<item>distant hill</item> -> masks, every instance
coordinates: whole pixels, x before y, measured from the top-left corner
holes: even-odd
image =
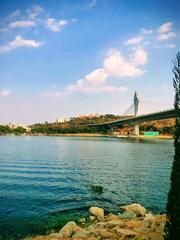
[[[47,123],[49,122],[41,123],[37,123],[30,126],[31,131],[27,133],[25,128],[20,127],[13,129],[12,129],[8,126],[6,126],[0,125],[0,135],[10,134],[13,133],[18,135],[21,134],[65,134],[86,133],[99,133],[110,134],[114,132],[116,132],[120,134],[124,134],[133,133],[133,126],[120,128],[116,127],[110,128],[112,127],[107,126],[95,127],[87,127],[82,125],[85,124],[93,124],[102,123],[115,120],[122,118],[124,118],[124,116],[120,116],[111,114],[105,114],[107,115],[102,115],[95,117],[73,118],[66,122],[58,123]],[[165,120],[153,121],[147,122],[140,124],[140,132],[147,131],[159,131],[160,134],[171,135],[173,135],[174,130],[175,120],[173,119],[167,119]]]

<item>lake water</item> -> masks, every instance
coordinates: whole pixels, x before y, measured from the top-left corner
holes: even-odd
[[[49,219],[54,219],[60,216],[76,215],[81,216],[86,215],[90,206],[94,205],[102,207],[107,211],[118,212],[120,205],[136,202],[140,203],[153,212],[158,213],[165,211],[167,195],[169,188],[170,180],[169,180],[174,151],[172,140],[148,139],[144,140],[97,137],[58,137],[0,136],[0,231],[1,235],[6,234],[22,236],[29,234],[41,232],[41,226],[49,221]],[[103,186],[103,193],[100,194],[92,192],[91,185],[99,185]]]

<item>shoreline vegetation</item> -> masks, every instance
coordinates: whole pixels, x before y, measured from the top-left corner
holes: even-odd
[[[24,239],[27,240],[81,240],[85,239],[90,240],[100,240],[104,239],[115,240],[162,240],[164,239],[164,228],[166,220],[166,214],[161,214],[155,215],[147,211],[144,207],[136,203],[131,204],[120,207],[120,213],[115,214],[111,213],[104,215],[104,209],[97,207],[93,206],[89,208],[89,216],[88,216],[77,221],[70,221],[65,224],[58,232],[52,229],[48,235],[33,236],[29,236]]]
[[[60,122],[50,123],[47,122],[43,123],[36,123],[32,125],[24,127],[23,126],[11,124],[7,125],[0,125],[0,135],[6,135],[10,134],[21,135],[44,136],[82,136],[87,137],[94,136],[99,137],[97,136],[124,137],[135,137],[133,133],[134,133],[134,127],[132,126],[117,127],[103,126],[98,126],[88,127],[82,125],[91,124],[96,124],[113,121],[124,117],[110,114],[105,114],[107,115],[102,115],[94,117],[72,118],[64,122]],[[167,120],[152,121],[139,124],[140,134],[137,138],[162,138],[166,139],[173,138],[174,133],[175,119],[165,119]],[[142,132],[157,132],[160,134],[157,136],[144,136]]]
[[[33,136],[43,136],[66,137],[101,137],[118,138],[129,138],[146,139],[173,139],[173,135],[167,135],[151,136],[137,135],[139,136],[131,135],[127,135],[109,134],[91,133],[80,133],[62,134],[31,134],[27,133],[19,134],[9,133],[11,134],[0,134],[0,136]]]

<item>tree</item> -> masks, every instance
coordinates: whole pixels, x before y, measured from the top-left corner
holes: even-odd
[[[18,127],[14,129],[13,132],[18,135],[21,134],[22,134],[26,133],[26,129],[22,127]]]
[[[173,60],[174,65],[173,70],[174,77],[173,80],[173,84],[175,92],[174,106],[177,116],[176,115],[176,120],[174,138],[174,146],[175,152],[173,164],[171,174],[171,184],[170,189],[168,195],[168,199],[166,208],[167,212],[167,220],[165,228],[165,239],[168,240],[174,240],[179,239],[180,235],[180,52],[178,52],[174,61]]]

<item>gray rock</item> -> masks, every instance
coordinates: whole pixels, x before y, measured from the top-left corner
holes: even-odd
[[[89,216],[89,218],[91,221],[95,220],[95,217],[93,216]]]
[[[69,222],[60,230],[59,234],[61,238],[66,237],[70,237],[74,234],[82,230],[82,228],[78,226],[77,225],[75,222],[71,221]]]
[[[134,203],[132,204],[123,206],[120,208],[124,210],[124,212],[134,212],[132,213],[136,214],[137,217],[145,216],[146,212],[146,209],[142,206],[140,204]]]
[[[91,207],[89,210],[90,214],[97,218],[97,219],[101,219],[104,218],[104,209],[97,207]]]
[[[120,214],[118,214],[120,218],[125,219],[132,219],[136,218],[136,214],[131,211],[126,211],[128,212],[124,212],[123,214],[118,213]]]
[[[118,234],[119,233],[121,236],[126,237],[135,237],[139,234],[134,231],[127,229],[120,228],[116,230]]]
[[[90,234],[87,230],[83,229],[82,230],[75,233],[72,238],[75,239],[87,239],[87,236]]]

